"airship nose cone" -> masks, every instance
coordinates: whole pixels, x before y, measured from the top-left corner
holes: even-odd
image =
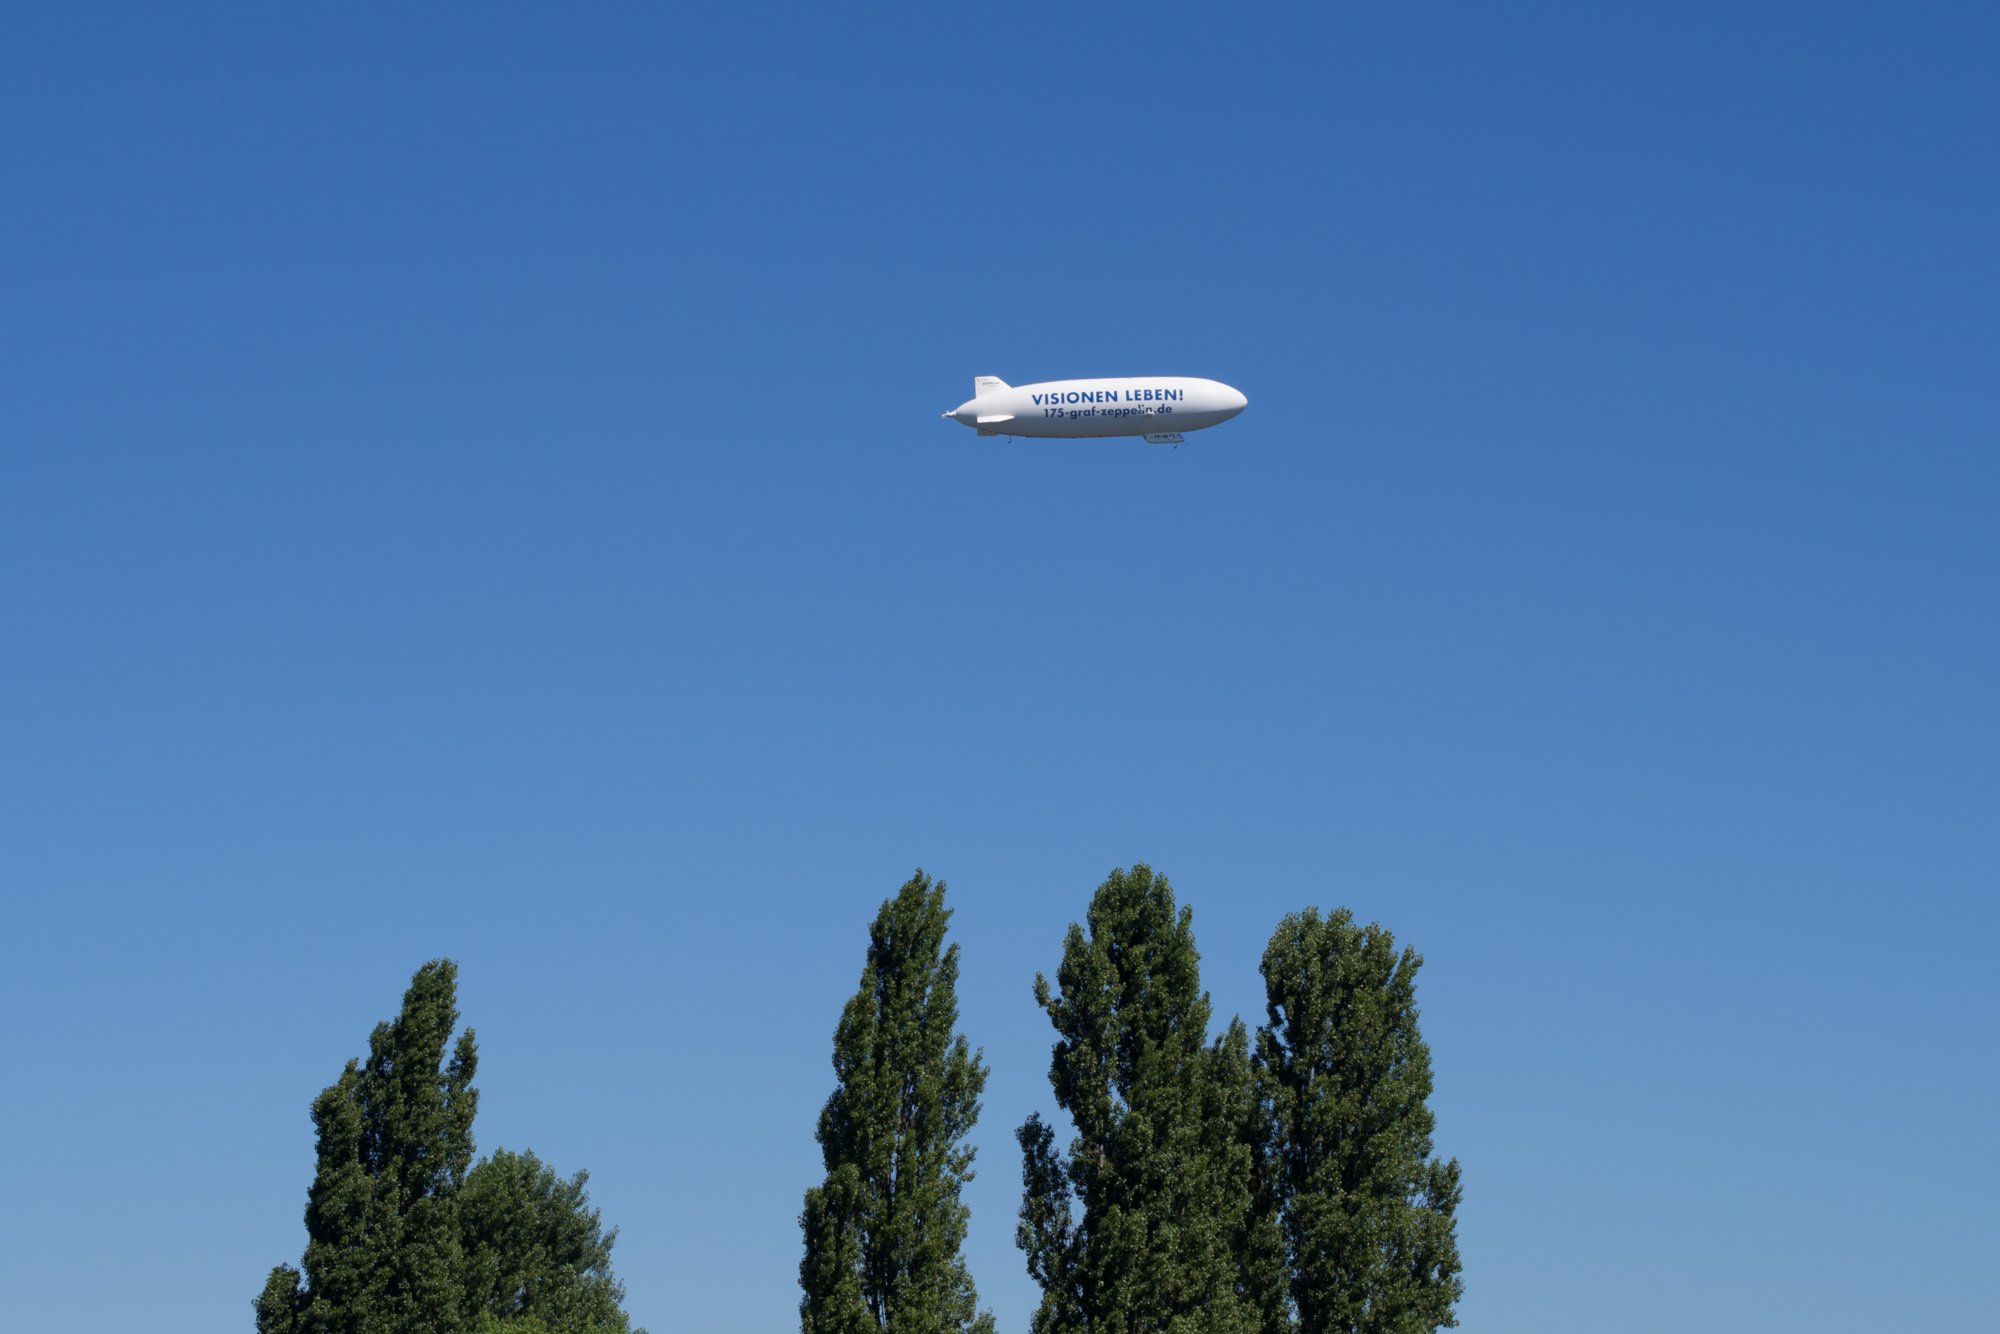
[[[1231,411],[1240,413],[1247,405],[1247,397],[1239,391],[1232,388],[1228,391],[1231,402]]]

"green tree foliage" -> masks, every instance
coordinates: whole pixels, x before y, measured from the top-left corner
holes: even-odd
[[[1254,1062],[1250,1034],[1240,1018],[1234,1018],[1213,1050],[1216,1065],[1205,1122],[1205,1151],[1215,1160],[1248,1152],[1248,1199],[1227,1240],[1236,1266],[1239,1292],[1254,1316],[1255,1327],[1267,1334],[1291,1334],[1285,1245],[1272,1186],[1270,1120]]]
[[[349,1061],[339,1079],[314,1101],[318,1169],[308,1194],[303,1270],[278,1265],[254,1305],[260,1334],[627,1334],[621,1289],[608,1267],[611,1244],[584,1192],[585,1173],[564,1181],[532,1155],[501,1152],[473,1166],[475,1035],[469,1027],[452,1043],[457,1021],[454,963],[437,959],[417,971],[396,1020],[376,1025],[365,1062]]]
[[[992,1334],[992,1316],[978,1312],[975,1287],[960,1254],[968,1220],[960,1189],[972,1176],[973,1150],[962,1142],[976,1120],[987,1070],[956,1029],[959,947],[944,943],[950,912],[944,905],[945,885],[917,872],[875,917],[858,992],[846,1003],[835,1034],[833,1060],[838,1085],[821,1112],[817,1134],[827,1175],[823,1183],[807,1191],[800,1220],[806,1252],[800,1268],[802,1329],[807,1334]]]
[[[1096,892],[1084,926],[1070,926],[1054,990],[1038,975],[1034,993],[1059,1035],[1049,1073],[1055,1097],[1078,1131],[1066,1156],[1056,1150],[1052,1128],[1034,1115],[1017,1132],[1024,1152],[1024,1198],[1016,1238],[1044,1295],[1031,1324],[1036,1334],[1251,1334],[1280,1296],[1257,1288],[1275,1279],[1273,1242],[1258,1237],[1252,1202],[1251,1152],[1246,1140],[1256,1109],[1245,1033],[1239,1021],[1213,1045],[1207,1039],[1210,1003],[1202,990],[1189,910],[1176,908],[1170,884],[1143,864],[1113,873]]]
[[[1263,956],[1268,1021],[1257,1033],[1256,1072],[1271,1114],[1266,1161],[1267,1199],[1282,1221],[1297,1329],[1315,1334],[1422,1334],[1457,1323],[1452,1309],[1462,1290],[1454,1213],[1461,1197],[1459,1164],[1433,1160],[1430,1053],[1419,1033],[1414,981],[1422,959],[1408,947],[1398,954],[1392,936],[1378,925],[1358,927],[1345,909],[1324,919],[1310,910],[1284,918]]]
[[[458,1201],[467,1305],[480,1321],[474,1328],[557,1334],[628,1334],[629,1321],[622,1307],[623,1288],[610,1269],[616,1230],[604,1231],[598,1211],[589,1207],[585,1171],[565,1180],[530,1152],[516,1154],[502,1149],[477,1164],[468,1175]]]
[[[467,1028],[446,1058],[457,1019],[454,964],[442,959],[423,965],[413,980],[397,1019],[376,1026],[366,1062],[349,1061],[338,1081],[323,1091],[313,1105],[318,1164],[306,1211],[308,1234],[303,1276],[284,1265],[274,1271],[256,1304],[259,1334],[401,1334],[405,1331],[457,1332],[463,1325],[462,1251],[451,1200],[471,1165],[477,1055],[474,1033]]]

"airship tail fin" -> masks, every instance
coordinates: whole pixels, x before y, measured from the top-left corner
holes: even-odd
[[[979,376],[974,379],[975,391],[975,398],[992,394],[1011,387],[1004,381],[994,376]]]

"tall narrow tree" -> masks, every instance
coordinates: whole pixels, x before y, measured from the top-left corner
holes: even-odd
[[[1212,1046],[1206,1037],[1211,1005],[1202,989],[1189,909],[1177,909],[1167,879],[1137,865],[1111,874],[1092,899],[1084,926],[1070,926],[1055,989],[1038,975],[1034,993],[1058,1033],[1049,1074],[1056,1098],[1077,1129],[1067,1156],[1056,1151],[1053,1130],[1035,1114],[1017,1132],[1024,1151],[1024,1199],[1016,1238],[1044,1295],[1032,1322],[1036,1334],[1115,1330],[1122,1334],[1250,1334],[1267,1302],[1253,1288],[1256,1270],[1245,1263],[1251,1203],[1250,1152],[1243,1135],[1249,1069],[1240,1024]]]
[[[318,1166],[308,1197],[304,1274],[284,1264],[274,1269],[256,1305],[259,1334],[457,1334],[465,1321],[462,1252],[452,1198],[472,1163],[477,1051],[470,1028],[450,1044],[457,1021],[454,963],[437,959],[416,972],[397,1019],[376,1025],[365,1065],[353,1060],[314,1103]]]
[[[1268,1022],[1258,1030],[1258,1075],[1271,1113],[1269,1183],[1285,1236],[1297,1329],[1312,1334],[1422,1334],[1456,1324],[1454,1305],[1462,1291],[1454,1217],[1461,1193],[1459,1166],[1433,1159],[1430,1053],[1419,1032],[1414,980],[1422,961],[1412,948],[1397,953],[1392,935],[1375,923],[1361,928],[1344,908],[1323,920],[1315,909],[1283,919],[1263,956]]]
[[[807,1190],[800,1222],[804,1236],[801,1317],[804,1334],[992,1334],[993,1317],[979,1312],[974,1284],[960,1253],[968,1222],[960,1190],[972,1177],[973,1150],[963,1142],[975,1123],[987,1071],[956,1027],[959,946],[944,944],[950,912],[944,905],[945,886],[918,871],[881,910],[874,921],[859,990],[846,1004],[835,1033],[833,1060],[838,1085],[821,1112],[817,1135],[827,1173],[823,1184]]]

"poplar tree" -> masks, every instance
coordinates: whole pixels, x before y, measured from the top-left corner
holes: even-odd
[[[1049,1073],[1056,1100],[1077,1129],[1066,1155],[1056,1150],[1054,1130],[1034,1114],[1020,1129],[1024,1190],[1017,1240],[1044,1295],[1031,1323],[1036,1334],[1108,1330],[1123,1334],[1247,1334],[1258,1329],[1268,1295],[1256,1291],[1257,1270],[1246,1263],[1252,1229],[1251,1156],[1244,1132],[1250,1101],[1246,1037],[1239,1023],[1212,1046],[1206,1038],[1211,1005],[1201,986],[1190,909],[1177,909],[1167,879],[1139,864],[1113,873],[1096,891],[1083,924],[1069,927],[1055,989],[1039,974],[1033,992],[1058,1034]]]
[[[806,1193],[800,1221],[803,1237],[801,1323],[804,1334],[993,1334],[993,1317],[979,1311],[975,1287],[960,1253],[968,1222],[960,1190],[972,1177],[973,1149],[963,1142],[975,1122],[988,1070],[956,1029],[959,946],[946,944],[945,886],[918,871],[881,909],[873,923],[859,989],[844,1007],[833,1041],[837,1086],[822,1110],[817,1133],[827,1177]]]
[[[466,1324],[462,1250],[452,1199],[472,1162],[477,1046],[471,1028],[450,1043],[457,1021],[454,963],[436,959],[417,971],[396,1019],[375,1026],[365,1064],[353,1060],[313,1104],[318,1166],[308,1197],[303,1273],[285,1264],[274,1269],[256,1305],[258,1334],[458,1334]]]
[[[341,1076],[313,1102],[318,1162],[308,1199],[304,1270],[278,1265],[254,1305],[261,1334],[628,1334],[622,1289],[609,1266],[616,1229],[606,1232],[588,1201],[586,1172],[564,1180],[532,1154],[500,1151],[472,1166],[477,1054],[474,1033],[468,1028],[445,1057],[457,1020],[454,964],[438,959],[417,971],[396,1020],[375,1027],[366,1062],[349,1061]]]
[[[1297,1329],[1312,1334],[1421,1334],[1457,1324],[1453,1308],[1462,1291],[1454,1215],[1461,1196],[1459,1165],[1433,1159],[1430,1053],[1419,1032],[1414,980],[1423,960],[1409,947],[1397,953],[1392,935],[1377,924],[1359,927],[1345,908],[1324,919],[1311,909],[1284,918],[1263,956],[1268,1022],[1258,1032],[1256,1062],[1260,1084],[1270,1112],[1267,1165],[1271,1199],[1282,1223]]]

